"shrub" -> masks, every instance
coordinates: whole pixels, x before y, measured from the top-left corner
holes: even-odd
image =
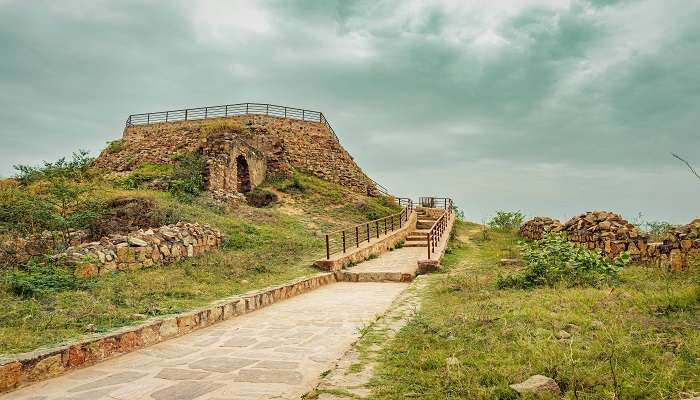
[[[517,228],[523,223],[525,215],[519,211],[512,212],[508,212],[499,210],[496,214],[488,223],[490,227],[495,229],[512,230]]]
[[[300,193],[302,194],[307,192],[307,188],[296,175],[290,179],[277,177],[274,177],[268,181],[273,187],[282,192],[290,194],[293,193]]]
[[[44,161],[42,166],[36,167],[24,165],[15,165],[14,167],[17,172],[15,178],[24,186],[37,181],[61,178],[77,181],[82,181],[93,177],[95,173],[92,169],[92,165],[94,158],[89,156],[88,152],[84,150],[80,150],[73,154],[71,160],[68,160],[64,157],[53,163]]]
[[[25,297],[36,297],[47,291],[60,291],[86,289],[93,283],[89,280],[75,277],[73,273],[64,267],[58,266],[48,262],[43,263],[34,261],[30,261],[22,270],[16,271],[10,271],[5,274],[5,281],[7,285],[14,294]]]
[[[168,187],[173,174],[173,165],[166,164],[142,163],[125,178],[122,185],[129,189],[136,189],[145,186],[154,187],[163,186]]]
[[[205,165],[205,158],[199,153],[188,153],[190,154],[176,155],[173,159],[176,163],[174,167],[170,184],[170,193],[182,200],[190,201],[202,192],[204,184],[203,173]]]
[[[648,221],[643,224],[643,229],[645,233],[649,234],[654,241],[659,241],[663,240],[670,231],[677,226],[665,221]]]
[[[564,283],[570,286],[594,286],[600,283],[613,280],[617,275],[620,269],[629,263],[629,253],[623,253],[612,262],[602,256],[600,252],[587,249],[568,241],[563,233],[545,232],[543,239],[521,245],[521,251],[525,265],[525,269],[521,274],[499,277],[497,281],[497,288],[527,288],[546,285],[551,286],[560,283]]]
[[[259,208],[268,206],[274,203],[278,200],[277,195],[271,192],[257,188],[252,191],[245,194],[247,200],[249,204],[255,207]]]
[[[22,168],[24,172],[19,179],[33,184],[27,189],[11,185],[0,185],[0,232],[8,233],[10,232],[22,235],[36,234],[46,230],[59,232],[64,245],[68,245],[70,232],[81,229],[94,229],[94,224],[103,212],[104,207],[101,201],[95,196],[91,184],[78,180],[85,177],[77,161],[71,168],[65,160],[54,163],[44,163],[49,167],[34,169],[30,167]]]
[[[107,153],[111,154],[118,153],[123,150],[126,146],[126,141],[122,139],[118,139],[118,140],[111,141],[107,143],[107,147],[106,149]]]

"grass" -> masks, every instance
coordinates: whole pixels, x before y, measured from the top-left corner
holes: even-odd
[[[432,276],[430,285],[423,293],[423,306],[419,313],[384,351],[381,363],[372,381],[374,399],[513,399],[519,396],[507,386],[537,374],[545,375],[557,380],[566,399],[681,399],[700,395],[700,275],[697,269],[690,272],[670,273],[650,267],[630,266],[621,271],[621,283],[614,287],[590,288],[550,288],[496,290],[496,278],[514,267],[500,267],[498,260],[516,255],[514,234],[490,229],[486,240],[482,225],[459,222],[443,263],[448,273]],[[575,324],[581,328],[569,340],[559,340],[554,336],[568,324]]]
[[[76,290],[48,291],[30,298],[14,295],[0,275],[0,354],[5,355],[29,351],[39,347],[53,345],[87,333],[105,331],[138,322],[150,316],[178,313],[204,305],[214,300],[319,272],[311,267],[313,260],[322,256],[324,249],[320,234],[323,230],[365,219],[372,213],[389,213],[397,210],[382,200],[356,195],[340,187],[315,178],[298,175],[297,179],[304,183],[305,192],[283,193],[279,204],[268,208],[256,208],[243,205],[228,211],[201,196],[190,203],[182,203],[167,192],[103,188],[103,196],[131,195],[152,196],[160,208],[167,211],[168,219],[206,223],[221,229],[225,237],[224,248],[206,255],[169,265],[133,271],[118,272],[91,280],[87,288]],[[359,208],[345,206],[346,199],[367,205]]]

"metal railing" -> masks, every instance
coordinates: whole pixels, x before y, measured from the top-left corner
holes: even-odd
[[[135,114],[130,115],[126,121],[126,126],[193,120],[201,120],[211,118],[217,118],[244,115],[264,115],[294,119],[305,121],[322,123],[328,128],[335,140],[339,142],[338,138],[332,127],[322,112],[270,104],[256,103],[239,103],[224,105],[203,107]]]
[[[434,252],[444,234],[446,233],[453,210],[453,203],[452,199],[448,198],[420,197],[419,200],[420,207],[438,208],[442,208],[445,210],[432,226],[429,231],[427,236],[428,252],[428,259],[431,259],[431,256]]]
[[[330,255],[341,252],[344,253],[353,248],[359,248],[360,244],[376,239],[402,228],[407,222],[413,209],[413,203],[410,199],[398,198],[397,200],[403,207],[400,212],[389,216],[377,219],[338,230],[330,232],[325,235],[326,253],[326,259],[330,259]]]

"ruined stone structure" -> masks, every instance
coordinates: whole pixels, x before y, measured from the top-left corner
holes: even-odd
[[[208,166],[204,172],[206,190],[221,194],[249,191],[261,183],[267,175],[288,175],[293,168],[342,185],[359,193],[374,195],[378,194],[375,184],[364,173],[338,141],[328,125],[324,123],[264,115],[250,115],[228,117],[127,126],[117,146],[111,146],[100,154],[96,161],[96,166],[120,173],[127,173],[142,163],[169,163],[176,154],[202,152]]]
[[[75,275],[81,277],[89,277],[99,274],[104,274],[117,270],[132,270],[150,267],[155,265],[170,264],[185,258],[198,256],[221,246],[223,240],[221,232],[207,225],[180,223],[144,230],[142,229],[127,235],[114,234],[104,237],[99,241],[92,242],[70,247],[56,257],[65,259],[68,265],[75,265]]]
[[[691,258],[700,257],[700,220],[696,220],[687,225],[674,230],[661,242],[652,242],[648,236],[641,232],[638,228],[615,213],[603,211],[594,211],[578,215],[572,218],[563,225],[557,220],[546,217],[537,217],[523,224],[519,231],[522,236],[532,240],[541,240],[545,230],[565,233],[568,240],[591,249],[599,249],[605,257],[614,258],[624,251],[628,252],[633,260],[650,262],[662,267],[669,267],[674,270],[681,270],[688,267]]]

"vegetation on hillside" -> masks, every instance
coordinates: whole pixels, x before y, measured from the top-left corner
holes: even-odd
[[[443,262],[447,274],[431,275],[429,287],[423,294],[423,305],[416,316],[383,352],[382,365],[374,371],[372,398],[383,399],[411,398],[434,399],[523,399],[508,386],[538,373],[556,379],[566,399],[681,399],[700,395],[700,293],[700,272],[697,268],[686,272],[669,273],[655,268],[631,265],[619,271],[619,281],[612,286],[602,282],[597,287],[583,286],[570,287],[566,283],[522,289],[496,289],[498,275],[512,274],[515,267],[499,265],[499,259],[518,251],[512,232],[493,230],[484,241],[481,225],[459,222]]]
[[[337,185],[297,172],[291,178],[275,178],[263,184],[261,189],[276,194],[279,202],[261,209],[242,203],[230,209],[194,190],[185,190],[186,196],[168,186],[156,191],[140,185],[124,185],[124,179],[110,180],[91,167],[91,159],[81,159],[75,162],[64,160],[39,167],[21,167],[16,179],[0,183],[0,200],[3,210],[0,216],[0,233],[20,236],[55,229],[83,229],[99,219],[78,218],[78,214],[87,212],[82,202],[95,201],[101,206],[95,217],[108,213],[113,200],[125,197],[144,199],[143,204],[153,203],[155,209],[147,212],[157,216],[148,220],[165,224],[180,221],[210,224],[223,232],[225,240],[223,248],[203,256],[184,260],[174,264],[132,271],[119,271],[89,279],[75,278],[69,268],[41,256],[25,264],[13,264],[0,271],[0,354],[18,353],[53,344],[87,333],[104,331],[138,322],[151,316],[181,312],[198,307],[220,298],[279,283],[316,272],[310,265],[323,254],[323,242],[319,235],[323,231],[354,222],[359,222],[398,211],[398,207],[387,198],[372,198],[351,192]],[[135,173],[147,174],[162,167],[170,184],[179,180],[186,186],[196,180],[197,160],[193,158],[170,167],[141,166]],[[66,191],[53,190],[54,185],[64,185],[80,194],[70,199]],[[64,204],[55,199],[70,201]]]

